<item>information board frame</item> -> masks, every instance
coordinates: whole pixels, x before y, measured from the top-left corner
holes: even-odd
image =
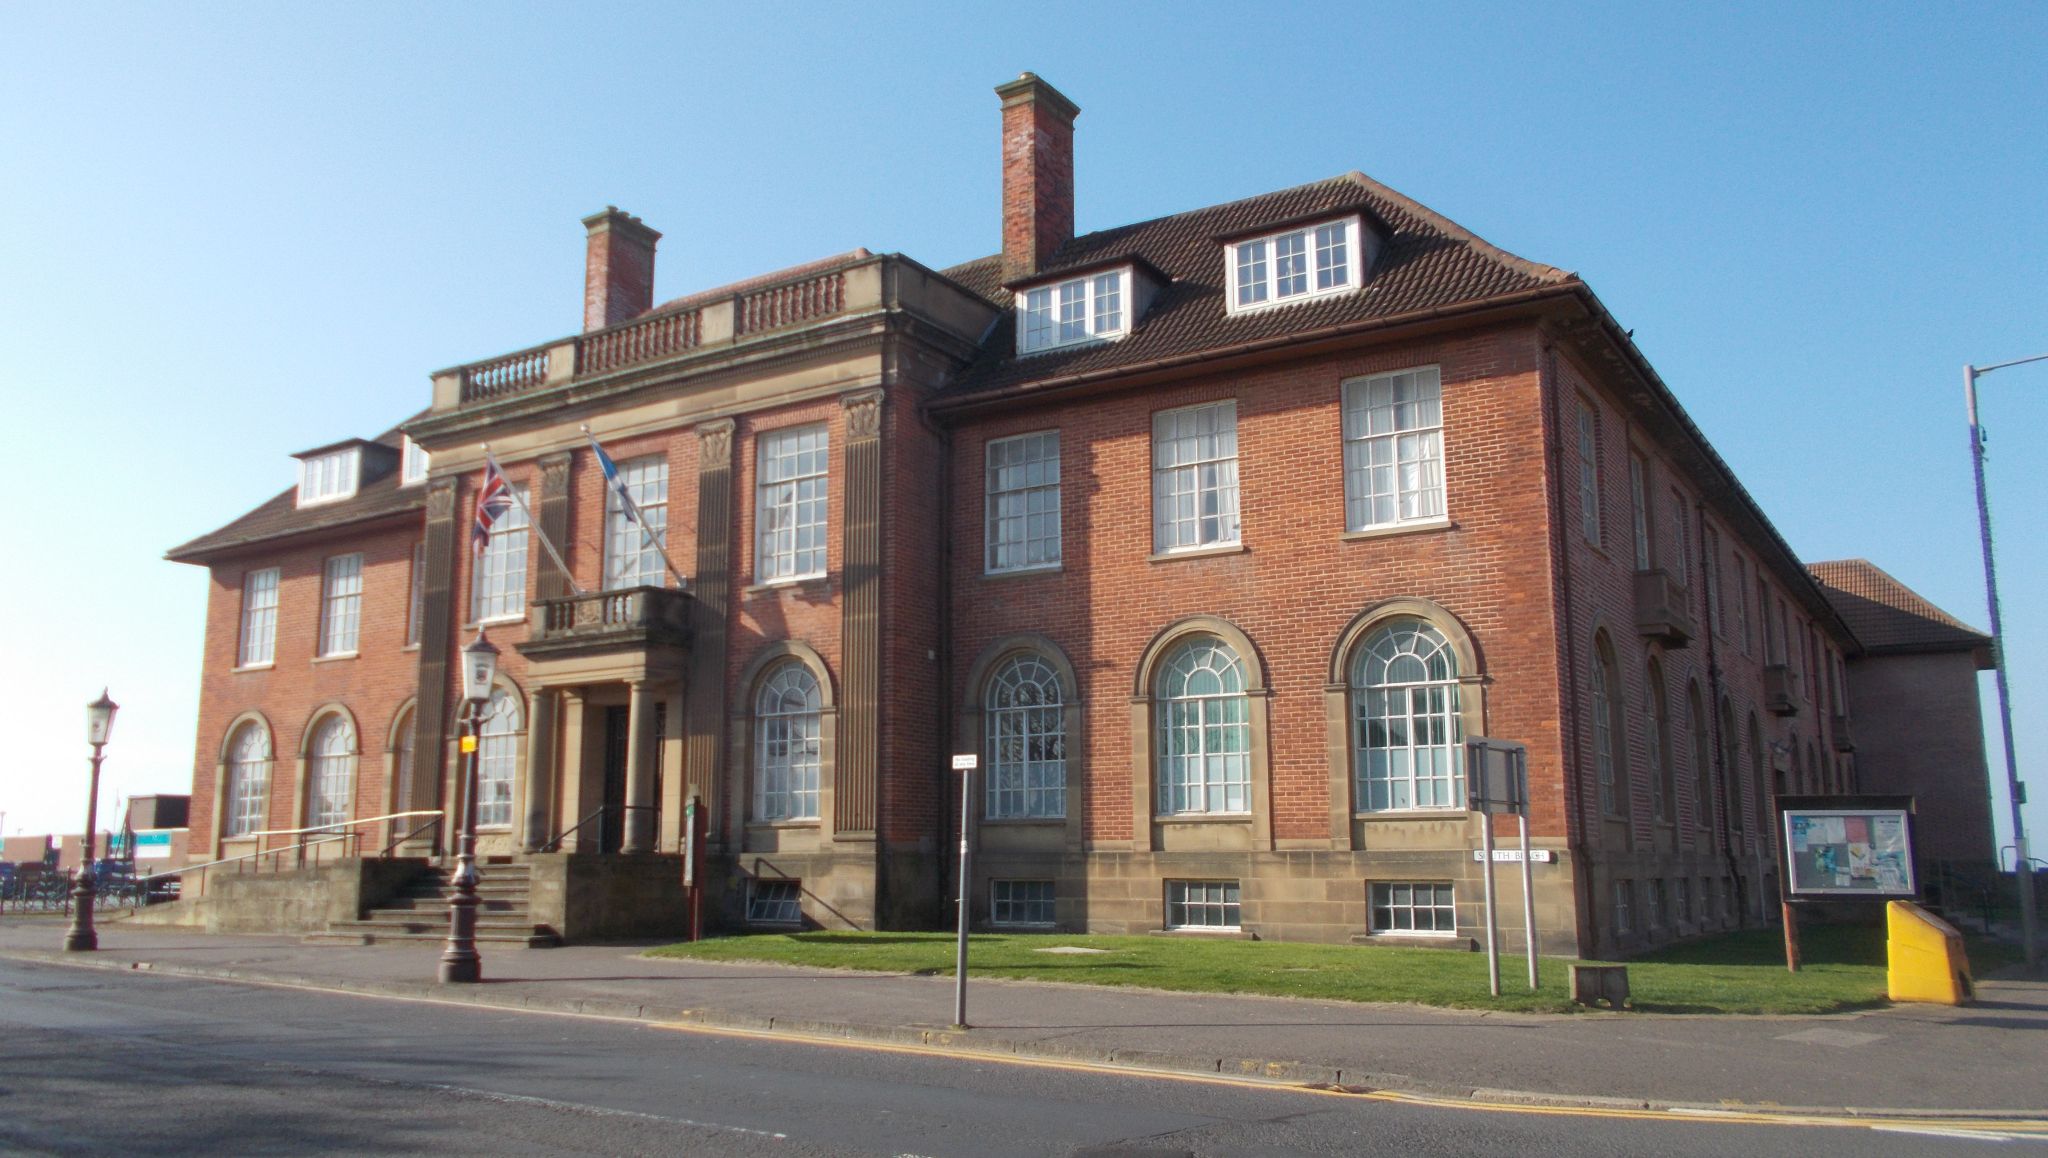
[[[1776,797],[1776,836],[1781,900],[1791,903],[1915,900],[1921,897],[1915,825],[1915,797],[1896,795],[1803,795]],[[1814,881],[1817,860],[1839,863],[1840,869],[1819,869],[1828,875],[1871,883],[1842,884]]]

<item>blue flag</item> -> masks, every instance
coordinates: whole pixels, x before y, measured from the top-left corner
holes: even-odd
[[[617,465],[594,437],[586,432],[608,486],[617,498],[622,512],[629,521],[636,524],[642,524],[641,514],[629,494],[619,472]]]

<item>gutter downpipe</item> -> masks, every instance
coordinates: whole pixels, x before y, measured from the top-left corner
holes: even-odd
[[[1584,816],[1586,795],[1579,782],[1584,766],[1580,703],[1575,682],[1579,668],[1572,600],[1571,569],[1563,524],[1561,419],[1558,415],[1556,352],[1553,337],[1546,332],[1541,336],[1542,352],[1540,394],[1543,434],[1547,447],[1548,475],[1546,490],[1550,536],[1555,617],[1562,638],[1564,662],[1559,685],[1561,716],[1570,732],[1565,748],[1570,754],[1570,769],[1563,781],[1571,806],[1567,811],[1568,845],[1573,864],[1575,935],[1579,957],[1590,958],[1597,952],[1592,866],[1586,838],[1589,827]]]
[[[937,509],[938,625],[935,644],[937,654],[936,671],[937,744],[931,773],[937,806],[934,824],[934,855],[942,857],[947,844],[946,805],[952,798],[946,758],[955,747],[955,710],[952,680],[953,636],[951,615],[953,571],[952,499],[952,430],[935,422],[929,406],[919,405],[918,414],[923,427],[936,439],[938,468]],[[934,898],[932,914],[935,918],[943,913],[945,897]],[[959,818],[964,830],[967,817]]]
[[[1721,735],[1724,697],[1723,673],[1709,613],[1702,621],[1706,647],[1709,696],[1708,714],[1713,740],[1713,761],[1722,770],[1718,783],[1721,841],[1732,887],[1735,891],[1734,900],[1739,929],[1748,925],[1747,892],[1740,866],[1740,852],[1735,846],[1730,814],[1745,801],[1746,794],[1729,792],[1730,779],[1739,775],[1739,767],[1728,766],[1725,738]],[[1711,565],[1705,555],[1705,506],[1695,500],[1692,526],[1687,533],[1698,532],[1687,557],[1701,560],[1702,566]],[[1764,634],[1768,653],[1768,625],[1766,621]],[[1738,799],[1731,805],[1731,795]]]

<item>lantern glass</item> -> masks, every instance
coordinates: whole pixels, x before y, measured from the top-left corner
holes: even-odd
[[[479,704],[488,700],[492,691],[499,650],[480,634],[477,639],[463,648],[463,699],[473,704]]]
[[[88,705],[88,743],[94,746],[104,745],[110,738],[111,730],[118,707],[104,689],[100,698]]]

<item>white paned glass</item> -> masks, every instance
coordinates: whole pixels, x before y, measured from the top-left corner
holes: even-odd
[[[1167,886],[1167,927],[1172,928],[1202,928],[1235,929],[1240,927],[1241,918],[1240,887],[1237,881],[1168,881]]]
[[[1057,430],[989,441],[985,447],[987,571],[995,572],[1055,566],[1061,562],[1060,441]]]
[[[1054,344],[1053,305],[1054,290],[1048,286],[1026,292],[1020,352],[1028,352],[1046,348]]]
[[[1250,744],[1249,707],[1242,664],[1236,653],[1220,640],[1196,637],[1181,644],[1163,664],[1158,681],[1158,810],[1161,815],[1250,812]]]
[[[1652,569],[1652,558],[1644,463],[1639,457],[1630,456],[1630,477],[1635,568],[1640,571]]]
[[[1237,446],[1234,400],[1154,414],[1154,551],[1160,552],[1231,543],[1239,541]]]
[[[773,924],[801,924],[801,881],[783,879],[779,880],[754,879],[749,882],[747,918],[750,923]]]
[[[492,525],[483,552],[476,557],[471,586],[472,601],[471,618],[478,622],[523,616],[525,609],[525,594],[528,557],[528,516],[525,502],[526,486],[520,485],[513,488],[521,497],[500,515]]]
[[[401,467],[401,485],[413,485],[423,482],[427,479],[430,467],[430,455],[408,436],[403,436]]]
[[[246,573],[244,583],[241,631],[238,653],[238,666],[244,667],[269,664],[273,662],[279,599],[280,570],[276,568],[265,568]]]
[[[1711,628],[1716,635],[1725,637],[1721,592],[1721,573],[1722,559],[1717,531],[1708,526],[1705,531],[1703,567],[1706,600]]]
[[[1252,305],[1267,301],[1269,294],[1267,251],[1268,243],[1265,239],[1239,243],[1236,248],[1236,301],[1239,306]]]
[[[1324,290],[1348,287],[1350,283],[1350,268],[1347,239],[1349,228],[1345,223],[1332,223],[1315,228],[1316,289]]]
[[[1395,620],[1375,629],[1358,650],[1351,667],[1354,772],[1356,798],[1363,811],[1462,808],[1465,804],[1462,783],[1462,735],[1456,655],[1438,629],[1418,619]]]
[[[992,880],[991,885],[991,923],[995,925],[1052,925],[1055,921],[1055,883],[1050,880]]]
[[[763,683],[755,704],[755,766],[753,810],[756,821],[818,819],[821,760],[821,693],[816,679],[801,663],[789,662],[780,667]]]
[[[360,459],[360,448],[353,446],[301,460],[301,475],[296,504],[302,506],[346,498],[356,494]]]
[[[1309,288],[1308,265],[1308,237],[1305,230],[1280,235],[1273,239],[1274,291],[1276,297],[1285,298],[1307,293]]]
[[[827,566],[829,435],[823,424],[767,433],[759,438],[757,522],[757,580],[763,582],[824,576]]]
[[[1076,280],[1060,284],[1057,288],[1059,303],[1059,321],[1056,339],[1061,345],[1081,341],[1088,337],[1090,320],[1088,296],[1089,284],[1084,280]]]
[[[1618,731],[1614,717],[1615,695],[1619,691],[1613,652],[1605,635],[1596,636],[1592,672],[1592,696],[1596,770],[1599,796],[1602,812],[1609,815],[1618,813],[1616,774]]]
[[[1128,331],[1129,315],[1125,307],[1127,270],[1119,269],[1025,290],[1018,297],[1018,353],[1027,354],[1058,347],[1120,337]]]
[[[666,586],[665,566],[656,545],[665,545],[667,519],[669,466],[666,457],[655,455],[618,463],[619,476],[642,521],[636,522],[629,518],[615,491],[606,486],[605,588],[611,590],[647,585]]]
[[[1614,882],[1613,920],[1615,932],[1625,934],[1633,931],[1633,904],[1634,884],[1632,880],[1619,879]]]
[[[510,826],[513,815],[513,794],[517,768],[519,733],[523,730],[522,712],[517,698],[498,688],[493,691],[486,705],[477,731],[479,742],[477,757],[477,823],[481,826]]]
[[[990,819],[1047,819],[1064,817],[1066,775],[1064,706],[1058,679],[1051,667],[1036,655],[1015,656],[1001,665],[990,679],[985,701],[985,726],[987,734],[986,813]]]
[[[361,613],[363,556],[359,552],[327,558],[324,569],[319,655],[326,656],[353,654],[357,651]]]
[[[1426,882],[1385,882],[1371,885],[1372,932],[1379,933],[1451,936],[1457,932],[1454,887],[1448,883]]]
[[[225,791],[227,819],[224,835],[239,836],[262,830],[267,810],[267,793],[271,763],[271,746],[267,729],[254,722],[242,725],[229,744]]]
[[[1695,684],[1689,685],[1687,703],[1687,726],[1690,743],[1689,754],[1693,764],[1692,775],[1696,825],[1703,830],[1712,830],[1714,800],[1709,739],[1709,721],[1706,715],[1699,687]]]
[[[1651,802],[1653,815],[1660,820],[1670,820],[1674,787],[1670,755],[1670,728],[1662,665],[1653,658],[1648,664],[1646,685],[1644,693],[1644,714],[1651,773]]]
[[[1412,521],[1440,519],[1445,513],[1440,372],[1433,365],[1346,382],[1343,392],[1343,429],[1347,528],[1354,531]]]
[[[1582,403],[1577,412],[1577,424],[1579,459],[1579,483],[1582,534],[1586,541],[1596,546],[1601,543],[1600,524],[1598,450],[1596,420],[1592,411]]]
[[[1122,279],[1121,272],[1097,275],[1092,281],[1092,334],[1105,335],[1123,330]]]
[[[1673,572],[1682,584],[1690,587],[1689,536],[1691,524],[1684,495],[1674,490],[1669,498],[1672,517],[1670,535]]]
[[[320,722],[309,745],[308,790],[306,826],[315,827],[339,824],[347,820],[351,812],[356,768],[356,747],[354,730],[347,717],[331,713]]]
[[[1272,235],[1238,241],[1227,247],[1232,292],[1227,304],[1234,313],[1354,289],[1358,284],[1358,268],[1353,256],[1357,219],[1346,219],[1291,229]]]

